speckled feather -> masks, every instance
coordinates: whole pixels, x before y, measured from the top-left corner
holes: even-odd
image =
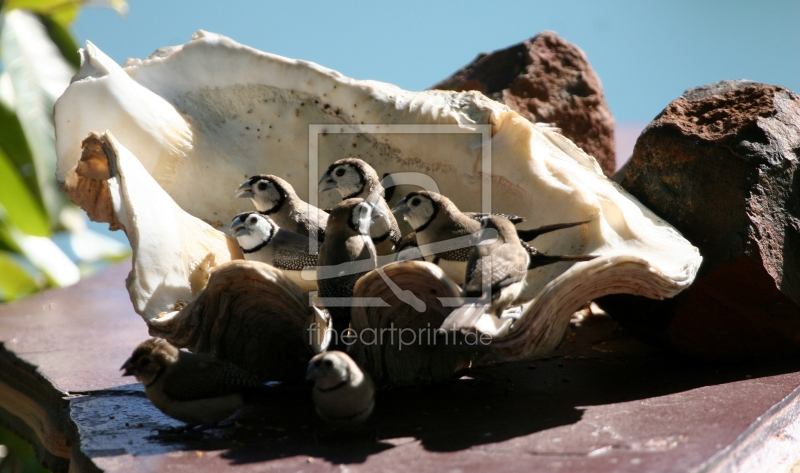
[[[182,351],[178,354],[179,362],[167,368],[168,373],[164,373],[165,379],[163,387],[164,394],[177,401],[186,401],[210,398],[255,390],[263,386],[260,382],[241,368],[231,363],[219,360],[209,355],[189,353]]]

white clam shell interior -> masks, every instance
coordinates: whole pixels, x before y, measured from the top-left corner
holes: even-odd
[[[580,264],[561,263],[530,270],[522,297],[526,304],[521,318],[511,326],[482,320],[475,329],[494,335],[498,352],[509,357],[535,356],[557,344],[572,312],[593,297],[620,292],[663,298],[677,294],[692,282],[702,259],[697,250],[673,228],[604,176],[595,160],[558,133],[534,125],[510,109],[476,92],[405,91],[386,83],[355,80],[315,64],[260,52],[222,36],[200,31],[188,44],[164,49],[144,60],[129,60],[123,69],[89,42],[82,53],[83,66],[55,106],[59,179],[62,183],[81,155],[81,142],[91,130],[107,131],[153,180],[148,185],[138,171],[127,189],[157,185],[165,192],[163,197],[189,214],[222,230],[238,212],[253,209],[249,200],[233,198],[237,187],[251,174],[270,173],[287,179],[301,197],[325,209],[338,202],[338,193],[308,194],[330,162],[350,155],[366,160],[381,174],[411,172],[426,174],[463,211],[483,211],[488,183],[492,211],[526,217],[520,228],[591,219],[589,224],[544,235],[531,243],[547,254],[596,254],[602,257]],[[148,317],[168,310],[176,300],[188,298],[184,259],[206,257],[181,255],[172,242],[178,230],[162,225],[156,217],[137,222],[138,248],[134,256],[149,263],[136,265],[129,287],[137,312]],[[352,125],[390,125],[376,133],[358,132]],[[487,151],[491,153],[491,176],[482,173]],[[398,199],[411,187],[402,187],[392,197]],[[118,206],[121,211],[136,204],[133,200]],[[150,269],[155,260],[163,262],[158,271]],[[164,244],[142,244],[144,238]],[[119,163],[121,171],[134,165]]]

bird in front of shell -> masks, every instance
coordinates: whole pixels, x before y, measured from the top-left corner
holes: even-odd
[[[363,275],[377,267],[377,254],[369,234],[374,220],[386,217],[376,204],[355,197],[341,202],[331,209],[327,227],[326,240],[320,245],[317,270],[317,282],[322,303],[330,313],[333,329],[333,346],[340,345],[350,322],[353,291],[356,281]]]
[[[461,212],[451,200],[440,194],[428,191],[414,191],[396,203],[392,209],[393,213],[401,215],[414,229],[419,252],[424,259],[440,266],[451,279],[459,285],[465,281],[466,268],[472,247],[476,244],[481,222],[470,215]],[[595,255],[547,255],[538,251],[531,246],[520,242],[530,256],[528,269],[558,262],[574,262],[592,260]],[[582,224],[587,222],[564,223],[522,231],[535,237],[545,233]],[[492,217],[505,218],[498,215],[488,215]]]
[[[260,382],[241,368],[231,363],[223,361],[209,355],[192,353],[180,350],[166,341],[152,338],[139,344],[122,366],[123,376],[133,376],[144,385],[146,395],[153,405],[165,414],[186,424],[188,428],[197,426],[208,427],[215,426],[243,406],[250,395],[258,392],[264,387]]]
[[[370,235],[379,255],[388,255],[394,252],[402,237],[400,230],[385,199],[385,192],[377,173],[370,165],[362,160],[350,157],[338,160],[329,166],[319,181],[319,193],[334,189],[339,192],[344,200],[351,198],[360,198],[374,203],[380,207],[386,217],[372,226],[370,230]]]
[[[307,371],[306,378],[314,382],[312,397],[317,414],[325,421],[337,425],[354,425],[364,422],[371,414],[374,408],[374,397],[375,389],[372,381],[346,353],[339,351],[328,351],[315,356],[310,360]]]
[[[308,237],[315,233],[318,241],[324,240],[328,214],[302,200],[288,182],[274,175],[254,175],[237,188],[237,197],[251,199],[259,213],[269,216],[278,226],[286,230]]]
[[[246,260],[262,262],[282,270],[283,274],[297,284],[304,291],[317,290],[317,285],[313,278],[303,278],[303,269],[312,268],[317,265],[318,253],[317,244],[313,244],[308,237],[281,228],[269,217],[256,212],[243,212],[234,217],[231,224],[231,231],[238,242]]]

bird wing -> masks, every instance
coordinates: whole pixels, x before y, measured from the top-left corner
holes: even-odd
[[[494,215],[506,218],[514,224],[522,223],[526,220],[524,217],[513,215],[501,213],[491,213],[469,212],[464,212],[464,214],[473,219],[480,222],[482,218]]]
[[[520,241],[521,246],[525,249],[529,256],[528,270],[555,263],[562,262],[575,262],[588,261],[598,257],[598,255],[548,255],[539,251],[534,247],[523,241]]]
[[[192,354],[180,351],[179,359],[169,374],[165,377],[164,394],[175,400],[186,401],[217,397],[241,392],[261,386],[260,382],[241,368],[231,363],[220,360],[208,355]]]
[[[302,210],[293,214],[293,219],[290,217],[286,217],[291,220],[295,219],[298,221],[294,224],[306,229],[304,230],[310,233],[312,228],[316,227],[317,231],[317,240],[320,242],[324,241],[326,233],[325,231],[329,214],[321,209],[317,209],[318,211],[316,220],[314,221],[311,210],[312,206],[303,202],[302,206]],[[295,227],[291,225],[282,225],[281,222],[278,222],[283,229],[292,229]]]
[[[496,297],[501,289],[524,279],[527,273],[528,259],[526,251],[520,244],[508,242],[504,243],[493,249],[489,255],[481,256],[478,251],[473,252],[468,262],[464,287],[467,296],[475,297],[483,294],[483,275],[484,267],[489,264],[490,285],[493,297]]]
[[[313,254],[309,253],[309,238],[302,235],[291,232],[281,229],[275,235],[270,243],[273,250],[273,265],[279,269],[294,270],[301,270],[306,267],[311,266],[316,266],[317,262],[317,254]]]
[[[396,250],[398,252],[399,252],[405,249],[418,246],[416,238],[416,233],[412,231],[412,232],[402,238]]]
[[[568,228],[588,223],[591,221],[589,219],[585,221],[575,222],[542,226],[534,229],[526,230],[517,230],[518,239],[527,242],[531,241],[541,235],[554,231]]]

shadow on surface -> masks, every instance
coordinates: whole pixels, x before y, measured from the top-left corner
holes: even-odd
[[[607,405],[668,395],[706,386],[780,374],[800,370],[800,359],[765,360],[743,363],[704,363],[655,350],[627,336],[607,317],[591,317],[573,329],[573,337],[550,357],[530,362],[492,363],[472,369],[461,379],[439,385],[398,389],[378,395],[375,412],[368,425],[355,431],[325,431],[315,413],[308,387],[278,390],[237,414],[234,426],[181,437],[155,437],[152,429],[180,425],[157,411],[146,399],[139,385],[98,392],[71,401],[73,416],[82,431],[82,449],[90,456],[118,455],[125,452],[135,455],[151,455],[177,450],[224,450],[222,456],[235,465],[295,456],[321,457],[333,463],[363,463],[370,455],[410,442],[419,442],[429,451],[450,452],[524,436],[581,421],[584,406]],[[372,439],[376,428],[381,440]]]

